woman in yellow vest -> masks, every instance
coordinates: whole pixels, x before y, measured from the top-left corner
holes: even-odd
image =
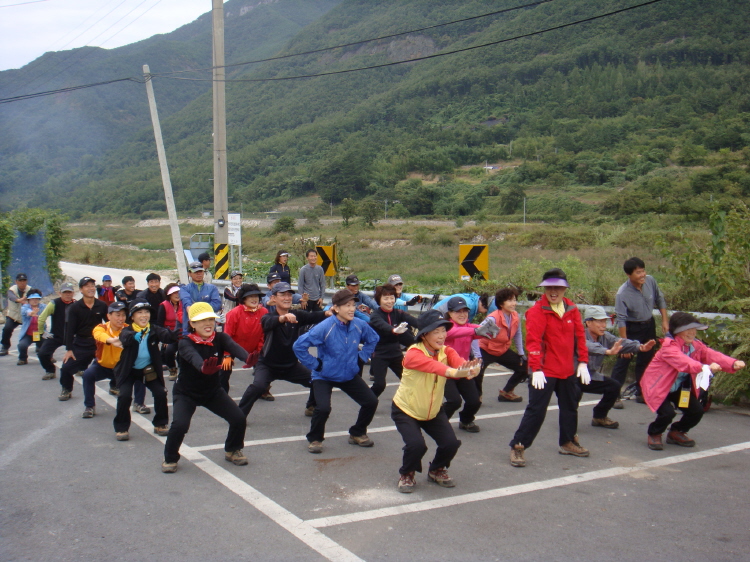
[[[444,487],[455,487],[454,483],[446,471],[462,443],[456,437],[442,406],[445,383],[448,378],[473,378],[479,373],[481,360],[465,361],[451,348],[444,345],[447,333],[452,325],[439,310],[430,310],[419,318],[417,337],[419,341],[408,349],[403,362],[404,369],[399,387],[394,397],[391,416],[405,443],[398,490],[403,493],[411,493],[415,487],[414,477],[416,472],[422,472],[422,458],[427,450],[422,430],[435,440],[437,448],[434,458],[429,467],[428,480]]]

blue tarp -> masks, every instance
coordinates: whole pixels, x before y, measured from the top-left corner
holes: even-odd
[[[26,273],[29,286],[40,290],[44,296],[54,293],[53,284],[48,274],[45,253],[45,240],[43,232],[32,235],[17,232],[13,243],[11,253],[11,261],[8,272],[12,285],[18,273]]]

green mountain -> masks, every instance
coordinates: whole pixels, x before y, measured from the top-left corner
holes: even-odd
[[[633,1],[554,0],[527,8],[366,43],[234,69],[232,79],[227,85],[227,105],[230,196],[256,206],[315,191],[326,201],[366,197],[399,199],[401,214],[515,213],[527,193],[531,215],[558,218],[601,212],[618,216],[646,212],[704,215],[711,202],[726,206],[750,195],[750,144],[749,33],[741,14],[750,13],[748,1],[665,0],[611,16],[511,41],[505,40],[633,6]],[[53,176],[25,165],[14,170],[25,183],[27,204],[56,206],[74,214],[100,211],[141,215],[164,209],[152,133],[145,127],[100,158],[93,158]],[[347,0],[288,39],[279,54],[306,52],[460,19],[519,5],[511,1]],[[160,108],[174,104],[174,112],[162,122],[178,209],[191,210],[211,200],[211,94],[203,94],[177,109],[166,89],[188,87],[174,78],[156,77],[154,82]],[[450,176],[458,166],[520,158],[524,164],[476,181],[459,181]],[[281,79],[392,63],[488,44],[497,44],[432,59],[314,78]],[[407,178],[410,171],[436,175],[437,184]],[[103,201],[100,193],[117,194]]]
[[[0,105],[0,191],[3,195],[0,209],[5,210],[27,204],[30,197],[43,206],[59,206],[58,195],[68,199],[73,186],[63,179],[68,171],[79,178],[97,164],[102,156],[151,124],[144,86],[135,82],[119,83],[48,97]],[[211,67],[211,13],[206,13],[193,22],[169,33],[111,50],[87,47],[61,52],[49,52],[20,69],[0,72],[0,98],[132,76],[141,77],[143,64],[148,64],[152,72],[167,72],[189,68]],[[229,64],[273,55],[303,28],[321,17],[342,0],[229,0],[225,5],[225,28],[226,60]],[[154,85],[161,118],[174,114],[210,89],[210,82],[166,80]]]

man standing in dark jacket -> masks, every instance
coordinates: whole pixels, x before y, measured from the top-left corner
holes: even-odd
[[[52,362],[52,358],[56,350],[65,344],[64,340],[65,332],[65,321],[68,307],[73,303],[74,289],[72,283],[64,283],[60,289],[60,296],[49,303],[39,317],[38,324],[40,332],[44,330],[47,318],[52,317],[51,329],[48,337],[44,336],[42,344],[37,354],[41,365],[45,372],[42,378],[44,381],[56,378],[56,367]]]
[[[83,277],[78,284],[83,298],[68,306],[64,340],[66,349],[60,375],[61,393],[58,399],[63,402],[71,399],[72,391],[75,373],[86,369],[94,358],[96,351],[96,344],[92,334],[94,327],[106,321],[108,307],[104,302],[96,298],[96,281],[89,277]]]
[[[164,291],[160,286],[161,278],[157,273],[151,272],[146,278],[148,288],[137,293],[137,298],[146,300],[151,306],[152,311],[151,323],[156,323],[156,315],[160,305],[166,298]]]
[[[290,284],[278,281],[273,287],[272,291],[276,304],[275,310],[263,316],[260,321],[266,339],[254,372],[254,381],[245,391],[239,404],[240,408],[247,416],[258,398],[265,393],[272,382],[280,379],[311,388],[311,371],[299,362],[293,351],[293,346],[299,337],[301,327],[320,322],[330,315],[330,311],[310,312],[298,309],[294,313],[290,312],[293,294]],[[312,417],[315,403],[311,389],[305,414]]]
[[[135,287],[135,279],[131,276],[125,276],[122,280],[122,288],[117,291],[115,295],[117,301],[123,302],[129,306],[137,297],[138,292]]]

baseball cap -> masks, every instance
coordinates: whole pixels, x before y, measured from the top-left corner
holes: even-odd
[[[20,273],[16,275],[16,281],[27,280],[27,275],[24,273]]]
[[[205,302],[197,302],[189,307],[188,313],[190,321],[197,321],[202,320],[208,318],[218,318],[218,315],[214,311],[210,304]]]
[[[332,304],[338,306],[342,305],[352,300],[356,300],[356,296],[352,292],[347,289],[342,289],[334,294],[332,298]]]
[[[106,274],[102,277],[102,281],[112,281],[112,277],[110,275]]]
[[[448,300],[447,307],[448,311],[454,312],[460,310],[469,308],[468,304],[464,298],[459,296],[455,296]]]
[[[108,308],[108,313],[111,313],[126,310],[127,306],[124,302],[118,301],[114,301],[116,302],[111,303]]]
[[[276,284],[275,284],[271,290],[274,295],[281,292],[293,292],[293,291],[290,284],[285,282],[280,282]]]
[[[400,275],[394,274],[388,278],[388,284],[394,285],[398,284],[402,284],[404,283]]]
[[[419,317],[417,321],[418,329],[417,337],[436,329],[441,326],[443,326],[448,330],[452,329],[452,324],[438,309],[432,309]]]
[[[230,279],[235,277],[236,276],[243,276],[243,274],[241,271],[235,270],[236,271],[232,271],[230,275]]]
[[[95,279],[87,276],[82,278],[79,281],[79,288],[81,288],[85,285],[89,283],[96,283]]]
[[[275,281],[280,281],[281,279],[281,275],[276,272],[272,272],[267,275],[267,284],[270,284]]]
[[[74,287],[72,283],[63,283],[60,288],[60,293],[67,292],[74,292]]]
[[[599,306],[588,306],[585,311],[584,320],[605,320],[609,318],[603,307]]]
[[[346,285],[360,285],[360,281],[357,276],[357,275],[352,274],[352,275],[347,276],[345,281]]]
[[[151,311],[153,309],[150,303],[145,299],[137,298],[131,302],[129,308],[129,314],[132,316],[136,311],[144,309]]]
[[[201,262],[200,261],[190,262],[189,268],[191,272],[205,271]]]

